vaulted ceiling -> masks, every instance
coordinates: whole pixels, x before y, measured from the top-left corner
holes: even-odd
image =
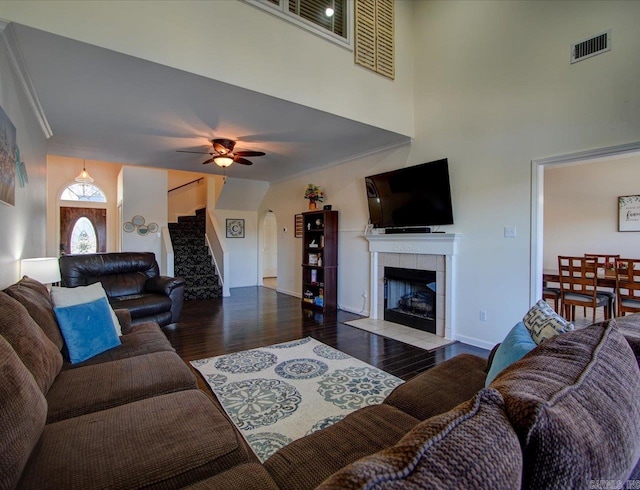
[[[274,182],[376,151],[409,143],[409,137],[280,99],[21,25],[13,24],[16,41],[47,120],[53,132],[48,149],[50,154],[153,167],[220,174],[222,170],[214,164],[201,165],[209,156],[183,153],[176,150],[208,151],[213,138],[237,139],[236,149],[263,151],[267,156],[251,158],[253,166],[233,165],[225,172],[232,177]]]

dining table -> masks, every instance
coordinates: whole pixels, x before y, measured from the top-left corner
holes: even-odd
[[[611,274],[604,273],[600,272],[597,277],[596,283],[598,287],[609,288],[616,288],[616,278],[615,273]],[[559,283],[560,279],[558,270],[550,269],[543,269],[543,285],[547,286],[546,285],[550,282],[555,283]]]

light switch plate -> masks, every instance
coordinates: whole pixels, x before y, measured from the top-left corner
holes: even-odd
[[[505,226],[504,229],[504,237],[509,238],[513,238],[517,236],[516,229],[516,227],[514,226]]]

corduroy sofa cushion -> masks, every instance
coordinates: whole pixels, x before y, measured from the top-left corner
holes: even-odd
[[[503,371],[490,386],[501,392],[505,402],[507,415],[520,439],[524,455],[523,488],[582,488],[591,480],[624,480],[632,470],[640,455],[640,407],[637,397],[640,392],[640,372],[634,356],[627,342],[615,326],[615,320],[560,335],[548,340],[526,356]]]
[[[63,370],[81,368],[86,366],[99,364],[142,355],[158,352],[176,352],[158,325],[154,323],[142,323],[131,328],[129,332],[120,337],[121,345],[109,350],[90,359],[84,362],[72,365],[67,359],[63,364]],[[119,312],[124,310],[115,310]]]
[[[190,490],[279,490],[277,486],[266,470],[261,464],[255,463],[242,464],[209,478],[184,488]]]
[[[106,409],[158,395],[189,389],[197,388],[196,379],[186,364],[177,354],[170,352],[159,352],[71,370],[61,371],[47,394],[48,409],[47,424],[60,420]]]
[[[325,490],[334,489],[391,489],[424,488],[440,489],[449,488],[519,488],[522,474],[522,455],[518,439],[504,412],[504,403],[499,393],[491,389],[483,389],[472,399],[445,413],[422,422],[401,439],[396,445],[364,458],[335,473],[318,487]]]
[[[629,344],[640,367],[640,313],[626,315],[615,319],[616,324],[619,329]]]
[[[0,333],[11,345],[21,360],[31,373],[42,392],[46,394],[62,366],[62,356],[59,350],[49,339],[31,317],[23,305],[3,292],[0,292]]]
[[[25,469],[18,488],[40,489],[45,488],[76,488],[80,489],[101,488],[178,488],[194,483],[247,461],[248,457],[233,428],[223,415],[213,408],[207,396],[199,390],[188,390],[155,397],[46,425],[41,439]]]
[[[22,279],[4,290],[7,294],[18,301],[26,308],[30,315],[43,331],[59,350],[62,350],[64,343],[53,309],[53,305],[49,293],[44,285],[35,280],[26,276]]]
[[[47,405],[44,397],[31,374],[21,361],[11,345],[0,335],[0,488],[14,488],[17,483],[31,453],[40,437],[45,424]]]
[[[420,420],[425,420],[431,417],[445,412],[468,400],[484,387],[486,376],[485,368],[487,361],[480,357],[468,354],[460,354],[445,362],[414,377],[398,387],[385,399],[384,403],[391,405]]]
[[[265,461],[264,465],[281,490],[297,490],[314,488],[330,475],[354,461],[395,443],[420,421],[389,405],[374,405],[357,410],[331,426],[292,442],[278,451]]]

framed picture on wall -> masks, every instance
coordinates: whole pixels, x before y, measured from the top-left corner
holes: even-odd
[[[303,215],[301,214],[297,214],[296,216],[295,214],[294,225],[294,237],[297,238],[302,238],[303,234]]]
[[[618,196],[619,218],[619,227],[618,231],[622,232],[629,231],[640,231],[640,195],[632,195],[628,196]]]
[[[226,219],[226,238],[245,238],[245,219]]]
[[[16,146],[16,129],[3,109],[0,106],[0,201],[11,206],[15,206],[16,158],[15,150]]]

